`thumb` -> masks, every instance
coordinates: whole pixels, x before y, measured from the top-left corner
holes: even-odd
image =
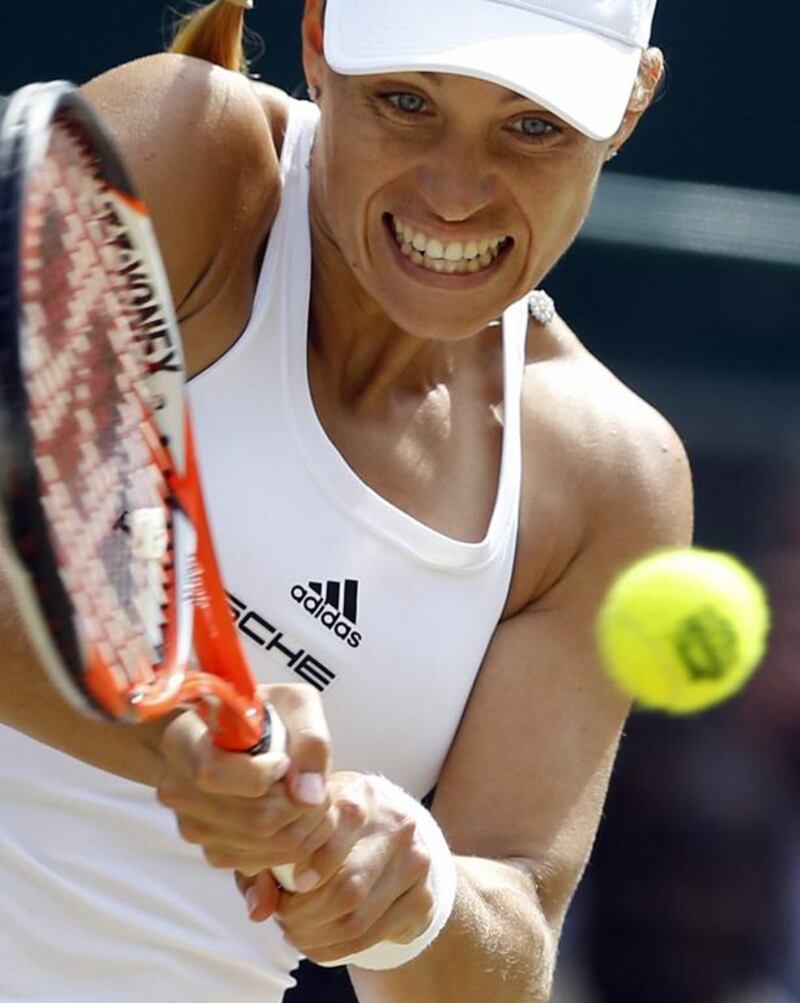
[[[286,729],[289,755],[291,760],[285,783],[290,797],[295,804],[306,806],[319,806],[327,800],[327,783],[330,770],[330,736],[319,694],[311,686],[303,684],[273,684],[264,688],[267,693],[269,702],[273,705]]]

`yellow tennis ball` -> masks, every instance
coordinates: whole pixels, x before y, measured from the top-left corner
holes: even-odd
[[[597,620],[597,635],[601,657],[612,680],[643,707],[681,715],[696,712],[729,698],[743,686],[763,658],[770,621],[769,608],[763,586],[743,564],[729,554],[693,548],[658,551],[632,564],[614,581],[600,609]]]

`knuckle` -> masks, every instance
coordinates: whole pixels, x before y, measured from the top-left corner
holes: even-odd
[[[370,921],[363,910],[355,910],[342,917],[339,921],[338,928],[343,941],[347,941],[354,940],[362,936],[367,932],[371,925]]]
[[[366,822],[367,815],[365,806],[353,796],[349,795],[345,795],[341,799],[337,799],[336,805],[338,810],[341,822],[349,827],[356,828],[361,828]]]
[[[425,927],[427,927],[433,920],[435,908],[435,898],[432,890],[427,883],[419,889],[417,902],[419,911],[423,918]]]
[[[306,858],[310,856],[323,848],[330,839],[334,831],[334,827],[332,822],[326,818],[319,825],[306,835],[299,844],[299,849],[302,857]]]
[[[415,820],[404,814],[398,822],[397,829],[399,839],[404,842],[411,843],[415,840],[417,833],[417,828]]]
[[[316,762],[322,762],[327,758],[330,745],[329,736],[311,725],[298,727],[291,736],[293,754],[299,753],[312,759]]]
[[[296,710],[315,703],[321,705],[321,700],[317,691],[308,683],[283,683],[281,684],[273,684],[265,688],[267,698],[289,710]]]
[[[414,846],[418,844],[416,822],[404,814],[393,819],[389,829],[391,841],[397,849],[406,853],[410,853]]]
[[[344,875],[340,880],[337,898],[343,908],[349,912],[355,911],[365,902],[368,892],[367,884],[363,876],[355,872]]]
[[[407,878],[417,882],[421,882],[426,880],[429,873],[431,864],[430,857],[426,850],[414,841],[407,852],[405,863],[405,873]]]
[[[262,772],[255,769],[248,773],[241,772],[236,781],[236,788],[235,793],[239,796],[255,800],[263,797],[268,793],[270,786],[269,778]],[[220,782],[218,777],[217,783]]]
[[[206,860],[211,867],[219,869],[231,869],[235,867],[237,863],[230,854],[217,847],[210,846],[202,848]]]
[[[177,818],[177,826],[180,834],[184,841],[195,844],[201,844],[208,835],[207,827],[193,818],[179,815]]]
[[[178,806],[180,801],[179,792],[176,786],[168,781],[163,781],[156,787],[156,796],[158,801],[163,805],[167,807],[173,808]]]

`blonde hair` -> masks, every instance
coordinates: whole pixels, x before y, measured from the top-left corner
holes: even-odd
[[[227,69],[247,73],[248,65],[244,47],[244,8],[226,0],[214,0],[214,2],[200,7],[185,15],[178,21],[173,40],[169,48],[170,52],[193,56],[219,65]]]

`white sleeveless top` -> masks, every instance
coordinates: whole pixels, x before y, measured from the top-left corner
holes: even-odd
[[[306,360],[311,257],[307,168],[317,122],[316,106],[293,100],[281,161],[284,193],[265,256],[250,323],[234,346],[190,385],[209,509],[234,614],[258,678],[266,681],[305,681],[320,690],[333,739],[334,768],[383,773],[419,797],[434,786],[507,595],[515,551],[521,466],[519,407],[527,317],[525,300],[504,314],[504,437],[496,503],[486,536],[478,543],[457,542],[424,525],[381,498],[348,467],[317,421],[308,386]],[[221,1003],[278,1003],[299,960],[274,923],[252,925],[230,875],[208,868],[198,850],[178,839],[172,814],[159,806],[149,788],[103,773],[0,725],[0,999],[56,1003]]]

